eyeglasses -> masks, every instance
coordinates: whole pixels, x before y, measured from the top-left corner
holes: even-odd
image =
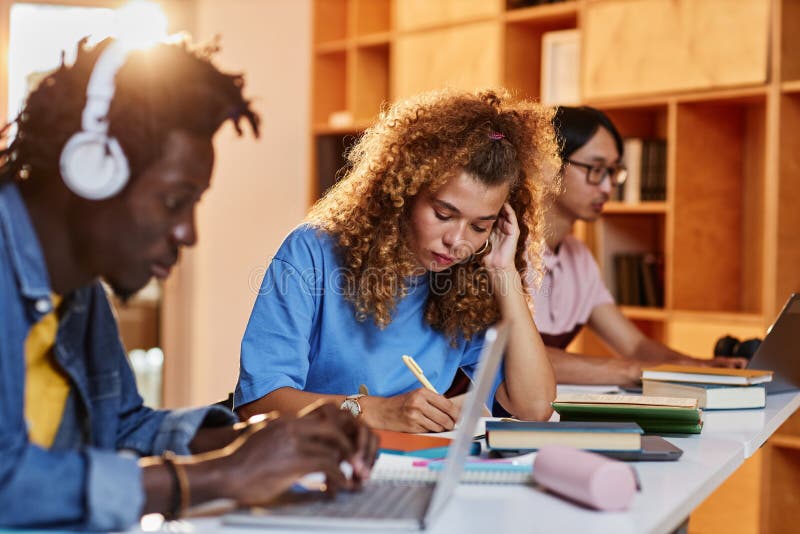
[[[628,174],[627,169],[624,165],[604,166],[587,164],[568,159],[564,162],[586,169],[586,182],[591,185],[600,185],[608,177],[612,186],[616,187],[624,183]]]

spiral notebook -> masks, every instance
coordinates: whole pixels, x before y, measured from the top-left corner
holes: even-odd
[[[508,326],[501,322],[487,330],[474,384],[463,405],[461,418],[441,470],[432,480],[371,479],[362,492],[339,492],[333,499],[317,492],[288,494],[272,506],[240,510],[224,515],[223,524],[259,527],[303,527],[356,530],[368,529],[381,530],[423,530],[436,519],[449,501],[461,478],[473,438],[473,432],[481,416],[484,402],[489,395],[507,342]]]

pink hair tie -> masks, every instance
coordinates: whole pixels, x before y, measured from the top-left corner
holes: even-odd
[[[505,137],[504,133],[494,131],[488,134],[489,139],[494,140],[494,141],[501,140],[505,138]]]

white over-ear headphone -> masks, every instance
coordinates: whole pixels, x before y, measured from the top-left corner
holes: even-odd
[[[113,196],[123,189],[129,179],[129,164],[116,138],[108,136],[108,112],[115,90],[115,76],[131,49],[114,40],[101,54],[93,68],[87,88],[87,100],[82,115],[82,130],[74,134],[67,142],[62,150],[60,158],[60,171],[63,179],[69,189],[79,196],[93,200],[105,199]]]

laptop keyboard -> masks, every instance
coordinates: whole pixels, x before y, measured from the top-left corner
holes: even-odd
[[[373,519],[385,518],[408,519],[421,519],[434,489],[434,484],[411,484],[399,482],[381,482],[368,485],[363,492],[341,492],[332,499],[319,499],[309,502],[290,504],[269,509],[269,515],[292,515]]]

